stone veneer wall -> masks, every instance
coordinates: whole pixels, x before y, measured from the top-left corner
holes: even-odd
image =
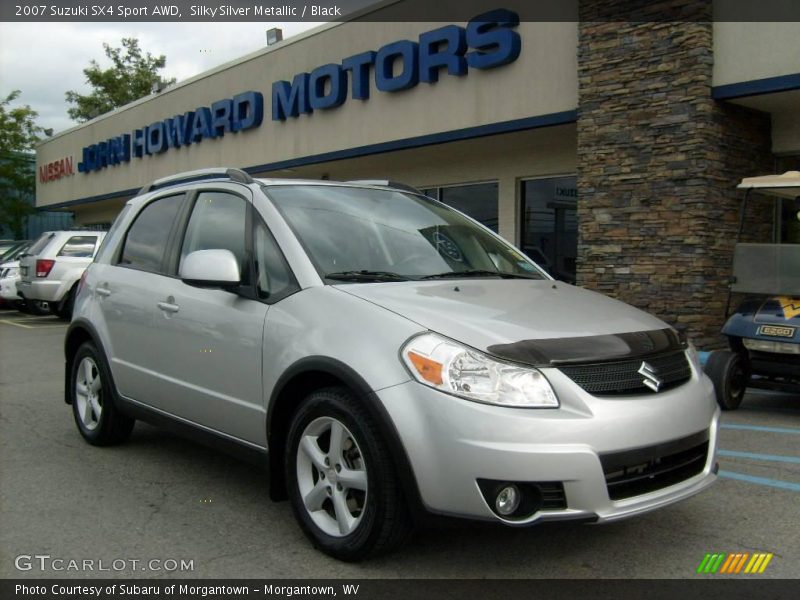
[[[690,338],[703,349],[721,346],[723,339],[718,333],[722,325],[740,197],[734,187],[741,177],[774,172],[769,114],[711,100],[713,51],[711,22],[699,20],[697,10],[708,10],[709,3],[680,0],[658,3],[656,8],[665,12],[641,22],[584,21],[601,2],[582,0],[578,55],[579,90],[578,143],[578,209],[579,231],[578,284],[613,296],[656,315],[675,326],[686,329]],[[762,209],[749,210],[748,221],[764,224],[771,215]],[[694,20],[674,23],[665,19],[681,9]],[[759,238],[767,229],[756,226]]]

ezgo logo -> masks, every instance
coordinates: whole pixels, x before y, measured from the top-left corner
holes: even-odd
[[[773,557],[773,553],[757,553],[751,554],[746,552],[729,554],[723,553],[707,553],[697,569],[696,573],[707,574],[750,574],[763,573]]]

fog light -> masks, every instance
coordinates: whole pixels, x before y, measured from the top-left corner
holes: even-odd
[[[504,516],[508,516],[514,513],[519,506],[521,497],[520,491],[514,484],[503,487],[496,496],[495,505],[496,509],[499,514]]]

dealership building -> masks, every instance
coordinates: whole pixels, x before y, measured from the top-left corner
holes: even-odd
[[[740,197],[734,187],[740,178],[800,168],[800,22],[716,22],[700,19],[678,22],[656,18],[640,22],[519,20],[514,10],[501,9],[469,21],[431,22],[351,21],[324,25],[189,79],[48,139],[37,148],[37,207],[71,211],[82,226],[106,226],[142,185],[169,174],[213,166],[237,166],[257,177],[332,179],[388,179],[410,184],[476,218],[518,246],[557,277],[615,296],[684,328],[703,349],[719,344]],[[746,221],[763,233],[772,210],[757,203]]]

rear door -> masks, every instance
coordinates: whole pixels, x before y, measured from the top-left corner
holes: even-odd
[[[168,254],[187,200],[185,193],[163,195],[149,202],[138,214],[125,233],[119,249],[108,263],[98,262],[91,268],[96,277],[95,293],[98,312],[94,318],[100,322],[99,330],[107,333],[105,343],[116,385],[120,393],[129,398],[148,404],[159,394],[160,386],[158,357],[153,349],[160,343],[159,332],[155,327],[155,317],[162,290],[171,277],[167,274]]]

